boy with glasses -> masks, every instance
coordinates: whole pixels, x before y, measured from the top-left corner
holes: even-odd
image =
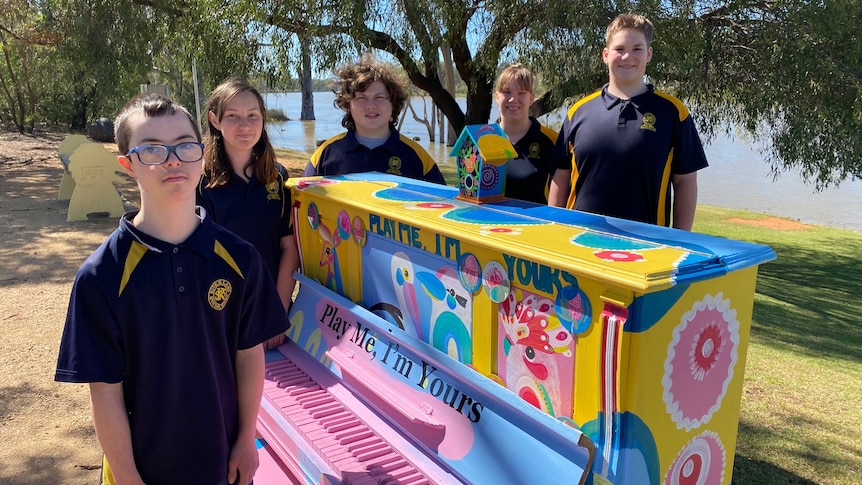
[[[336,96],[335,105],[346,112],[341,123],[348,131],[330,138],[320,145],[311,158],[304,172],[303,176],[324,175],[335,175],[374,171],[428,181],[445,185],[445,180],[433,158],[420,145],[399,133],[395,127],[395,123],[406,104],[408,94],[404,86],[400,83],[389,65],[365,57],[359,63],[338,69],[339,83],[335,92]]]
[[[57,381],[89,384],[94,425],[104,456],[101,483],[142,484],[250,484],[258,465],[254,431],[262,393],[264,365],[262,341],[285,331],[289,324],[274,284],[257,251],[248,243],[211,221],[203,210],[195,207],[195,193],[200,176],[203,151],[196,122],[183,107],[158,94],[147,94],[134,97],[121,111],[114,123],[121,167],[136,180],[141,194],[141,209],[122,216],[118,229],[83,263],[74,282],[55,375]]]

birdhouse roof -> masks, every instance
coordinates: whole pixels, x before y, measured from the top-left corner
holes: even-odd
[[[507,137],[505,133],[499,125],[495,124],[469,125],[465,126],[461,133],[452,150],[449,155],[457,157],[460,149],[464,144],[465,138],[469,137],[472,143],[477,146],[480,156],[487,162],[505,161],[515,158],[517,154],[516,150]]]

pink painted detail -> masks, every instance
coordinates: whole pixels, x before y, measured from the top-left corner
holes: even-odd
[[[556,316],[554,303],[548,299],[519,289],[510,292],[498,307],[498,321],[502,338],[498,348],[500,376],[506,387],[535,407],[553,416],[572,416],[571,400],[573,381],[573,337],[560,322]],[[507,340],[511,345],[504,345]]]
[[[297,183],[296,187],[300,190],[304,190],[310,188],[318,186],[322,186],[331,185],[339,182],[335,180],[325,179],[313,179],[311,180],[301,180]]]
[[[513,227],[485,226],[481,226],[479,232],[482,236],[495,235],[501,235],[518,236],[522,234],[521,228]]]
[[[668,412],[678,428],[694,429],[708,422],[721,405],[729,384],[733,379],[735,365],[738,359],[739,331],[740,324],[736,318],[736,311],[730,308],[731,302],[720,293],[714,296],[708,294],[683,315],[680,322],[673,331],[664,366],[665,371],[662,379],[663,397]]]
[[[706,485],[720,483],[724,483],[724,478],[726,463],[725,448],[720,438],[715,432],[705,431],[688,442],[678,455],[666,473],[664,481],[664,485]]]
[[[367,398],[380,410],[404,428],[408,434],[414,436],[431,449],[437,450],[441,456],[453,460],[459,460],[465,457],[472,447],[475,439],[472,426],[463,426],[465,416],[434,396],[393,379],[377,364],[366,358],[349,358],[351,347],[355,347],[354,342],[329,342],[331,346],[327,354],[339,367],[346,383],[364,390],[363,395]]]
[[[606,250],[594,252],[595,256],[604,261],[619,262],[640,262],[644,261],[644,257],[640,254],[628,251]]]
[[[367,237],[367,233],[365,227],[364,221],[357,215],[353,220],[353,237],[357,244],[361,247],[365,244]]]
[[[481,268],[478,259],[475,255],[468,253],[462,255],[461,259],[459,260],[458,273],[459,279],[465,289],[472,294],[474,292],[478,289],[481,284]]]
[[[337,220],[337,228],[339,237],[343,240],[345,240],[349,238],[351,234],[351,221],[349,216],[346,211],[343,210],[338,213]]]
[[[342,240],[338,233],[333,234],[326,225],[321,223],[318,227],[318,232],[322,240],[321,249],[321,256],[318,264],[325,269],[326,273],[324,284],[329,288],[343,295],[340,270],[338,265],[337,248]]]
[[[289,340],[277,349],[286,359],[267,362],[262,402],[257,425],[258,433],[267,443],[271,458],[260,454],[265,473],[278,473],[263,460],[279,460],[283,470],[299,480],[293,481],[263,479],[270,475],[256,475],[262,483],[333,483],[333,477],[340,483],[347,477],[367,476],[370,469],[375,467],[377,458],[372,454],[355,452],[354,443],[374,443],[375,448],[386,455],[389,464],[399,467],[404,476],[392,477],[392,485],[415,483],[420,478],[425,483],[463,483],[437,460],[429,458],[425,451],[400,433],[356,396],[340,379]],[[420,412],[429,412],[420,406]]]
[[[423,396],[421,400],[413,401],[405,398],[400,389],[394,389],[390,378],[377,370],[379,366],[366,364],[366,359],[354,359],[355,355],[351,352],[346,352],[339,347],[334,347],[325,353],[339,367],[346,382],[359,385],[365,392],[361,393],[373,403],[377,409],[384,409],[394,411],[386,414],[399,423],[409,423],[404,427],[413,429],[412,435],[429,444],[438,445],[442,440],[446,427],[434,417],[434,406],[427,401],[434,400],[429,396]]]
[[[274,484],[279,483],[296,483],[297,477],[281,461],[276,454],[275,450],[268,443],[264,442],[263,446],[258,448],[259,464],[254,476],[256,481],[263,484],[270,483]]]
[[[426,209],[451,209],[455,207],[455,205],[450,203],[428,202],[419,203],[415,204],[415,208]]]
[[[560,353],[566,355],[571,355],[572,335],[561,325],[552,325],[551,317],[554,313],[554,304],[549,300],[533,295],[528,296],[521,301],[517,301],[514,292],[510,292],[507,298],[500,304],[500,317],[507,334],[516,345],[524,345],[545,353]]]
[[[601,329],[602,333],[601,363],[602,369],[600,374],[601,396],[601,409],[605,416],[613,416],[620,411],[619,403],[620,375],[619,371],[621,338],[622,332],[628,318],[628,309],[605,301],[601,315],[602,323]],[[611,459],[612,444],[616,441],[614,434],[618,431],[613,424],[614,420],[605,418],[603,432],[605,436],[603,446],[600,452],[606,463]]]

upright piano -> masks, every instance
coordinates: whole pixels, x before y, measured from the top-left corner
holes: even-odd
[[[380,173],[290,179],[295,230],[301,258],[300,290],[290,312],[289,342],[267,353],[265,386],[258,426],[263,462],[256,483],[351,484],[437,484],[730,483],[757,267],[776,257],[769,247],[501,198],[489,202],[464,200],[457,189]]]

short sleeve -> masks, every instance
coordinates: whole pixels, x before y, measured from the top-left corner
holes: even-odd
[[[97,382],[117,383],[124,380],[124,355],[120,327],[110,303],[111,296],[107,294],[105,287],[96,281],[96,276],[85,266],[79,271],[72,290],[62,337],[55,376],[55,381],[76,383]]]
[[[285,331],[291,326],[280,298],[277,292],[274,280],[267,272],[259,255],[255,252],[251,260],[246,277],[248,281],[246,285],[237,346],[240,350],[250,348],[276,335]]]
[[[675,149],[676,154],[672,170],[676,174],[688,174],[706,168],[708,164],[703,146],[692,117],[689,115],[680,122],[680,130]]]

